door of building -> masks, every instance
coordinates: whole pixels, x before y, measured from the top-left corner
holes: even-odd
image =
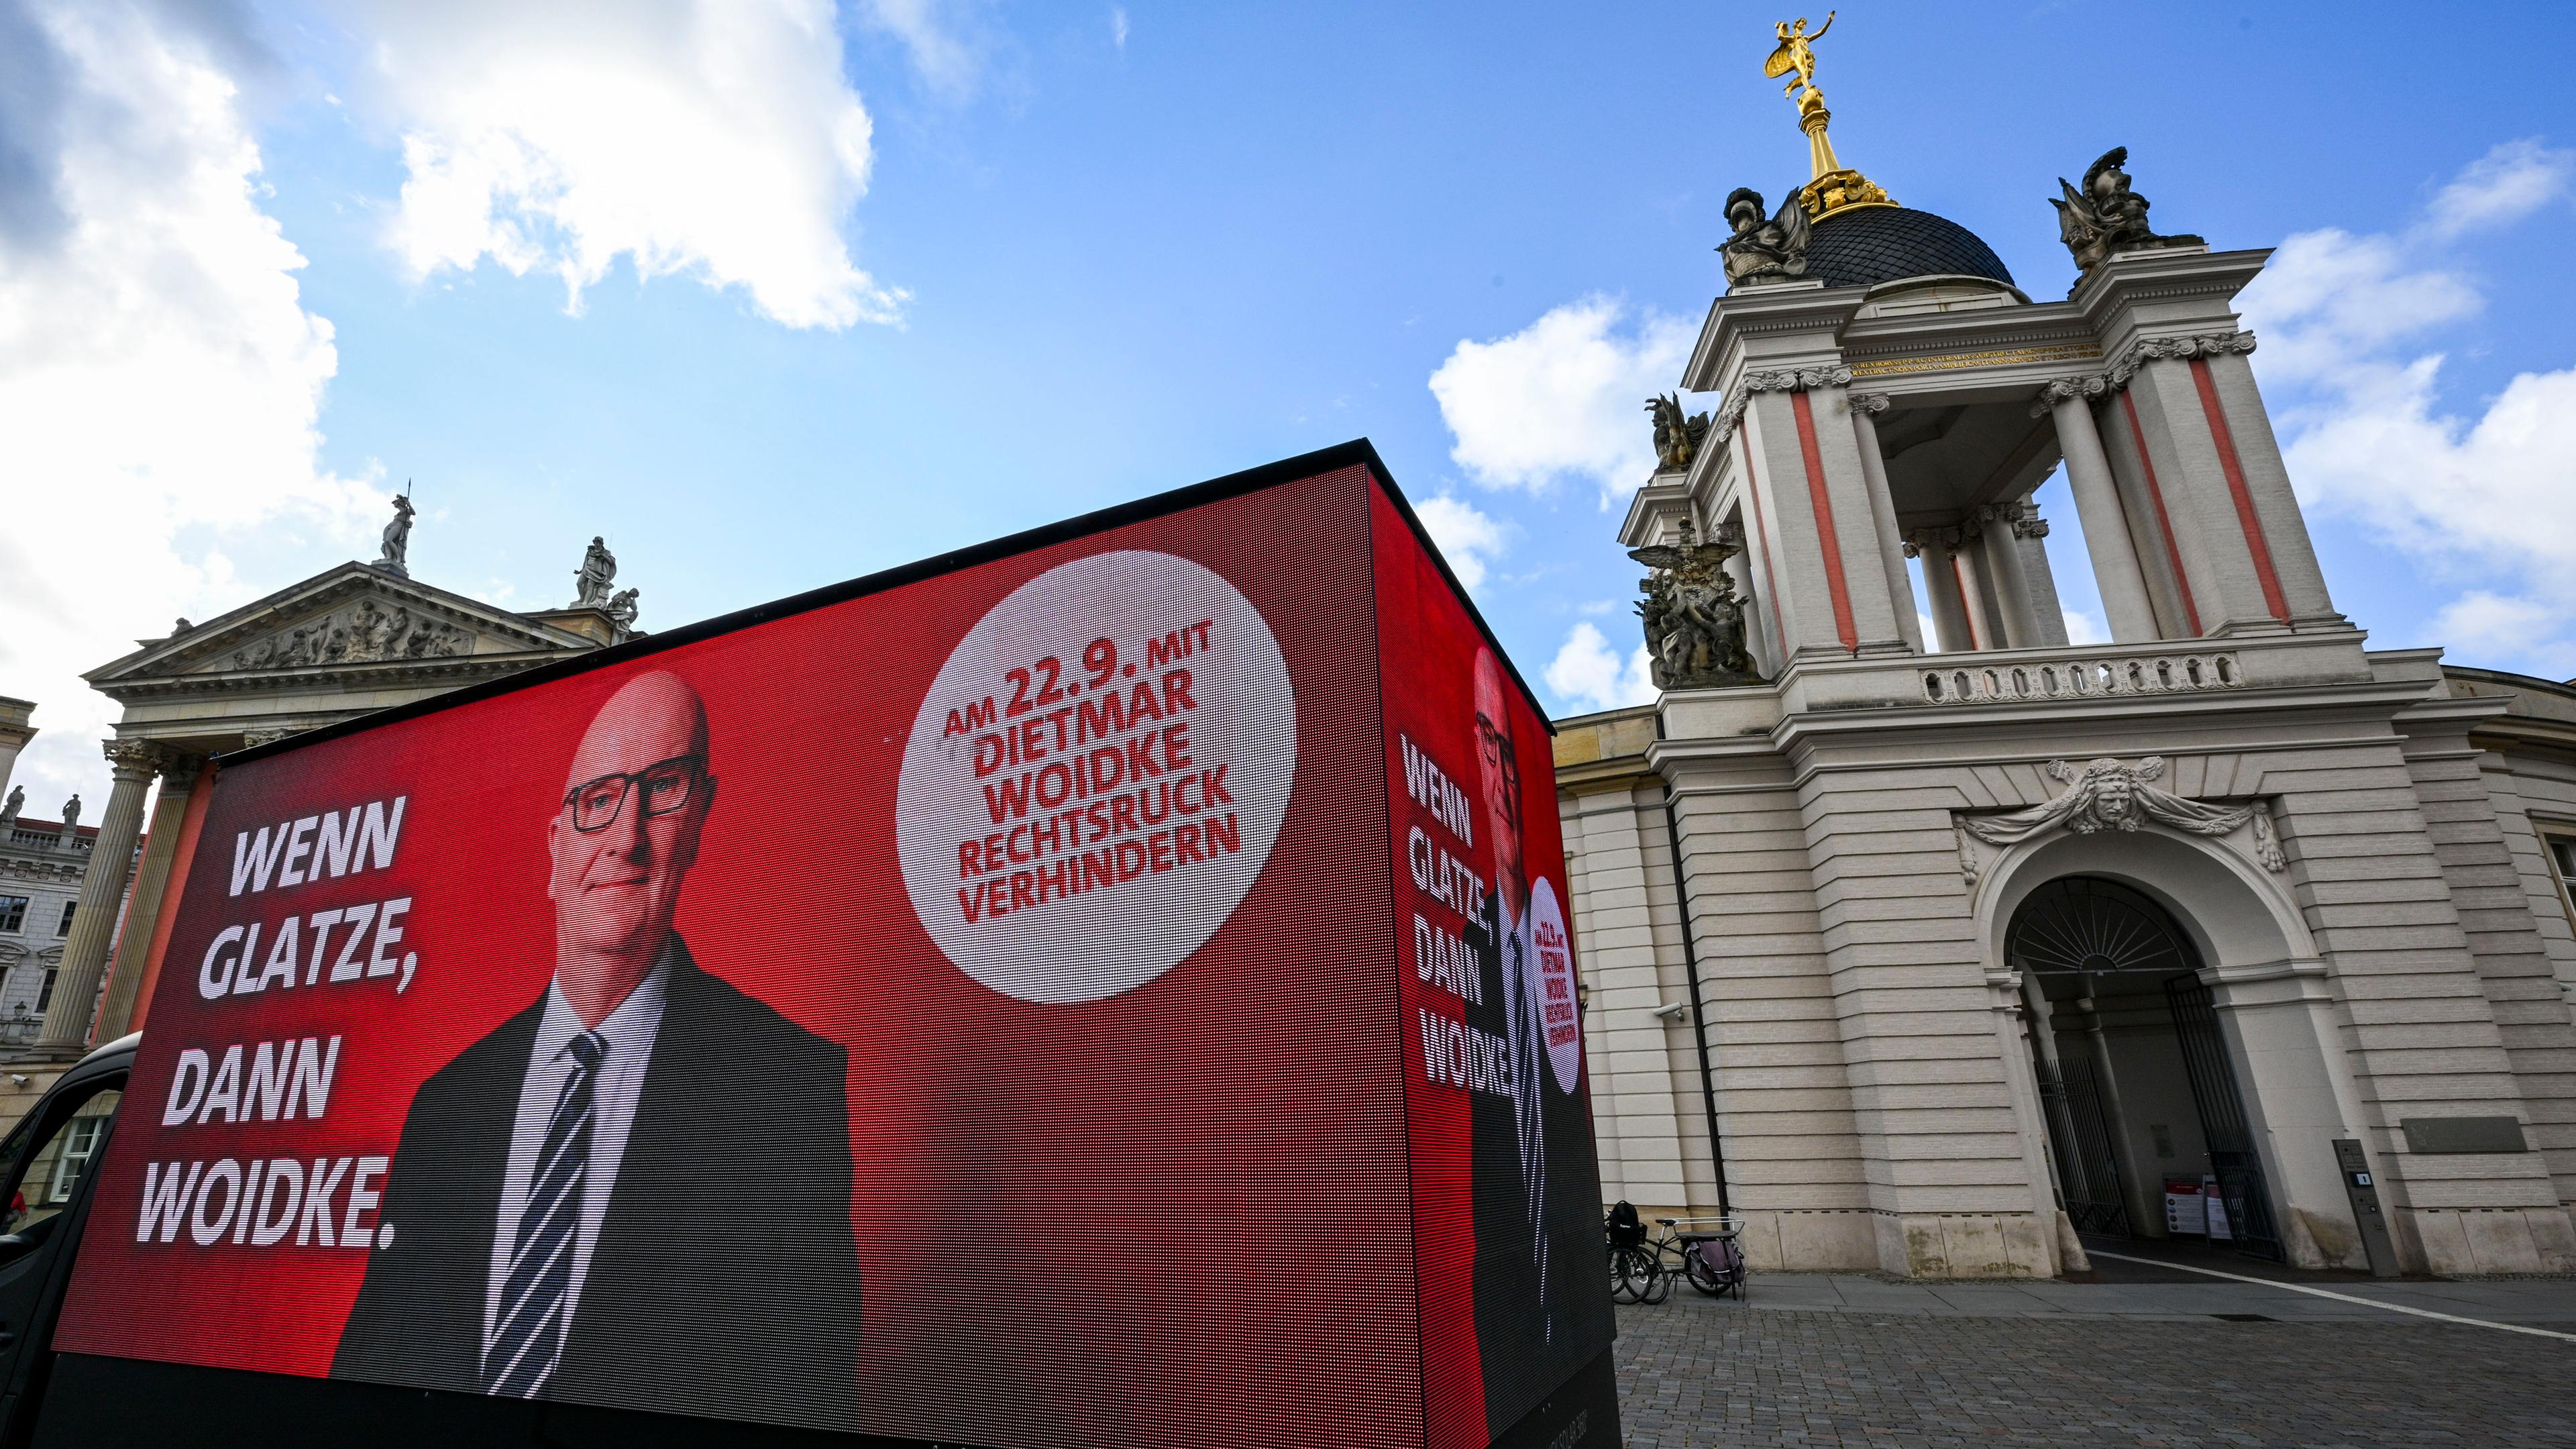
[[[2281,1262],[2285,1256],[2273,1216],[2268,1192],[2209,987],[2195,975],[2172,978],[2166,988],[2211,1166],[2235,1241],[2241,1252]]]
[[[2133,1235],[2120,1178],[2110,1122],[2091,1063],[2080,1057],[2067,1057],[2054,1065],[2034,1051],[2033,1067],[2048,1129],[2048,1143],[2057,1175],[2062,1208],[2078,1231],[2126,1237]]]

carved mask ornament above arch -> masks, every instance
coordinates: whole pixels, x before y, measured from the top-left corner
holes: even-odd
[[[2150,822],[2187,834],[2216,839],[2242,836],[2241,850],[2265,871],[2276,874],[2286,871],[2288,863],[2275,834],[2267,803],[2261,799],[2225,804],[2183,798],[2153,784],[2165,771],[2164,758],[2150,755],[2131,765],[2105,756],[2080,764],[2055,759],[2046,766],[2048,776],[2066,787],[2042,804],[2004,812],[1964,813],[1957,816],[1962,874],[1971,886],[1977,882],[1993,856],[2022,843],[2052,833],[2136,832]]]

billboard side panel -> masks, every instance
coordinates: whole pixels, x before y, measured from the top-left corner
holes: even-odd
[[[1118,526],[228,766],[206,805],[122,1121],[109,1146],[58,1342],[71,1352],[999,1446],[1420,1443],[1422,1406],[1391,912],[1366,473],[1354,465]]]
[[[1613,1329],[1602,1255],[1598,1175],[1581,1041],[1562,837],[1554,806],[1549,729],[1389,497],[1372,493],[1385,720],[1384,763],[1395,813],[1389,836],[1406,1026],[1405,1073],[1428,1406],[1435,1445],[1483,1445],[1515,1426],[1607,1351]]]

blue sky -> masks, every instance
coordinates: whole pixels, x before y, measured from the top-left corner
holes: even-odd
[[[1779,87],[1759,76],[1774,14],[1736,6],[978,4],[928,0],[406,5],[0,0],[0,156],[0,631],[0,693],[37,699],[46,733],[21,767],[32,815],[106,783],[94,746],[111,713],[74,678],[182,615],[208,616],[372,548],[386,492],[416,483],[415,574],[517,608],[564,603],[585,541],[604,532],[655,629],[1356,436],[1368,435],[1445,535],[1514,656],[1566,714],[1634,698],[1633,568],[1611,534],[1647,453],[1643,395],[1668,386],[1716,288],[1725,193],[1802,182],[1805,149]],[[2576,669],[2576,352],[2566,7],[2487,5],[2448,30],[2410,6],[1855,5],[1818,50],[1845,162],[1987,238],[2034,298],[2060,297],[2072,276],[2046,198],[2116,143],[2161,226],[2230,247],[2291,245],[2249,310],[2265,384],[2339,604],[2382,645],[2451,644],[2454,658],[2564,677]],[[2059,484],[2061,591],[2099,619]]]

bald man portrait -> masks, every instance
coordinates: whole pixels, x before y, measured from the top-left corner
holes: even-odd
[[[1511,1067],[1509,1096],[1479,1093],[1470,1098],[1471,1205],[1475,1226],[1474,1303],[1479,1355],[1488,1389],[1489,1426],[1498,1434],[1528,1410],[1531,1397],[1605,1348],[1611,1336],[1610,1301],[1602,1280],[1600,1193],[1588,1112],[1572,1081],[1558,1081],[1546,1057],[1541,979],[1530,921],[1533,886],[1526,850],[1523,784],[1510,687],[1495,653],[1480,648],[1472,674],[1481,828],[1492,849],[1492,875],[1482,916],[1469,927],[1468,943],[1481,975],[1480,1002],[1468,1007],[1468,1024],[1505,1042]]]
[[[672,921],[717,793],[704,703],[685,680],[661,671],[627,682],[596,713],[572,754],[558,806],[544,822],[555,933],[551,979],[540,997],[431,1076],[412,1101],[384,1192],[378,1242],[337,1348],[333,1376],[511,1397],[559,1399],[667,1412],[854,1427],[861,1291],[852,1227],[846,1052],[698,967]]]

